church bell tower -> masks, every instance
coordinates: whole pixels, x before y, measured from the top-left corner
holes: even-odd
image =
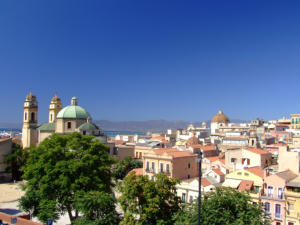
[[[37,100],[35,95],[34,95],[30,92],[26,97],[24,103],[23,127],[22,130],[22,138],[23,148],[34,146],[36,146],[38,141],[37,123],[38,121],[38,105]]]
[[[55,122],[58,112],[62,109],[62,105],[61,100],[57,95],[57,93],[52,99],[49,106],[49,123],[51,123]]]

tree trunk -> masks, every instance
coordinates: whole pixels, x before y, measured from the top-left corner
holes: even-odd
[[[73,218],[74,220],[72,213],[72,208],[69,206],[67,206],[67,210],[71,224],[73,224]]]

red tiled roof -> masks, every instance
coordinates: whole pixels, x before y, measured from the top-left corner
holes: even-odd
[[[154,136],[156,137],[152,137],[151,139],[164,140],[165,138],[166,137],[158,136]]]
[[[245,170],[247,170],[247,171],[252,173],[262,178],[266,177],[265,176],[265,173],[263,169],[259,166],[255,166],[255,167],[246,168]]]
[[[218,156],[215,156],[211,157],[207,157],[205,158],[212,162],[216,161],[220,158]]]
[[[198,148],[202,150],[203,151],[216,150],[216,149],[215,145],[202,145],[199,144],[195,145],[190,146],[195,149],[196,148]]]
[[[157,149],[153,151],[157,154],[161,154],[160,155],[167,153],[165,154],[172,156],[174,158],[182,157],[193,156],[198,156],[195,154],[193,154],[189,151],[179,151],[178,149],[170,148],[160,148],[162,149]]]
[[[116,145],[121,145],[126,143],[126,141],[120,140],[116,140],[114,141]]]
[[[223,176],[225,174],[219,169],[212,169],[212,171],[213,171],[220,176]]]
[[[213,184],[209,182],[206,178],[202,178],[201,181],[201,186],[205,187]]]
[[[250,190],[253,185],[254,182],[249,180],[243,180],[240,184],[238,188],[239,192],[240,191]]]
[[[132,170],[128,172],[128,174],[133,173],[135,173],[137,175],[143,175],[143,168],[135,168],[137,169],[132,169]]]
[[[254,148],[246,148],[245,150],[258,154],[262,155],[267,154],[272,154],[267,151],[262,149]]]

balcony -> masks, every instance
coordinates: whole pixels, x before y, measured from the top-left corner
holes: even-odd
[[[277,220],[281,220],[282,218],[281,213],[275,213],[275,219]]]
[[[283,192],[281,195],[266,193],[262,193],[261,196],[261,198],[265,199],[274,200],[281,201],[285,201],[283,198]]]
[[[145,171],[149,173],[155,173],[155,169],[153,168],[146,168]]]

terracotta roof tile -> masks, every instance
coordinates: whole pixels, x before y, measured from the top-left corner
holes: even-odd
[[[215,157],[207,157],[205,158],[212,162],[216,161],[220,158],[217,156],[213,156]]]
[[[163,155],[161,154],[166,154],[172,156],[174,158],[182,157],[193,156],[197,156],[197,154],[193,154],[189,151],[181,151],[177,149],[173,148],[163,148],[159,149],[153,151],[157,154]]]
[[[143,175],[143,168],[135,168],[137,169],[132,169],[132,170],[128,172],[128,174],[133,173],[135,173],[137,175]]]
[[[243,180],[240,184],[238,188],[239,192],[240,191],[250,190],[253,185],[254,182],[249,180]]]
[[[254,148],[246,148],[245,150],[258,154],[262,155],[267,154],[272,154],[267,151],[262,149]]]
[[[248,170],[247,171],[252,173],[262,178],[266,177],[265,176],[265,172],[260,166],[256,166],[254,167],[247,168],[244,170]]]
[[[223,176],[225,174],[219,169],[212,169],[212,171],[213,171],[220,176]]]

